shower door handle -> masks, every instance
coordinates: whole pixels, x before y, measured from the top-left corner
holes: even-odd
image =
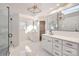
[[[12,38],[13,34],[11,33],[9,33],[8,36],[10,38]]]

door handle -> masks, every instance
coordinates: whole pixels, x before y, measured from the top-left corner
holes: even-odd
[[[8,36],[10,38],[12,38],[13,34],[11,33],[9,33]]]

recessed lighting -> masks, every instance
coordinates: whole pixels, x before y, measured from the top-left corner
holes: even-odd
[[[60,6],[60,4],[56,4],[56,6]]]
[[[49,8],[49,10],[52,10],[54,8]]]

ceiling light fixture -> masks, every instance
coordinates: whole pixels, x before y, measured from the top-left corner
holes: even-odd
[[[37,30],[34,28],[35,24],[34,25],[35,22],[34,21],[37,20],[37,16],[36,15],[41,12],[41,9],[36,5],[38,4],[35,4],[31,7],[27,8],[28,11],[32,13],[35,18],[34,17],[33,23],[33,32]]]
[[[31,7],[26,9],[29,11],[33,13],[40,13],[41,11],[37,5],[38,4],[35,4]]]
[[[56,6],[60,6],[59,2],[57,5],[56,3]]]

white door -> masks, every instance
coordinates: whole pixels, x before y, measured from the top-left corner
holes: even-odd
[[[52,38],[47,36],[43,36],[42,41],[42,47],[46,50],[52,54]]]
[[[46,37],[44,36],[42,36],[42,48],[46,49],[45,48],[46,44]]]
[[[45,49],[52,54],[52,38],[51,37],[47,37],[46,40],[46,42]]]
[[[49,37],[48,39],[48,43],[47,47],[48,45],[47,50],[52,54],[53,49],[52,46],[52,38]]]

